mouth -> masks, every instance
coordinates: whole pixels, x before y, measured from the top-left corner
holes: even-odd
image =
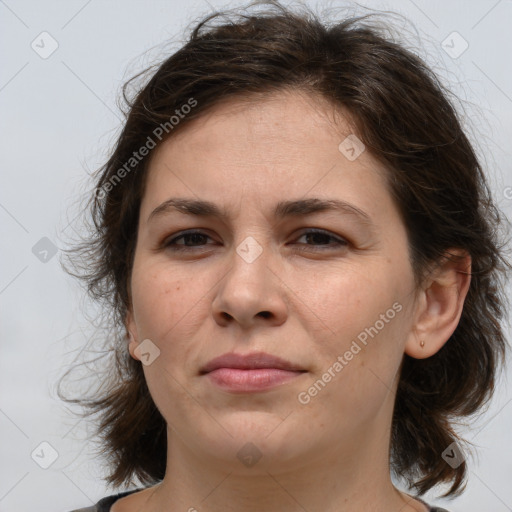
[[[254,392],[269,389],[285,383],[303,374],[303,371],[291,371],[272,368],[244,370],[232,368],[220,368],[206,374],[213,383],[223,389],[235,392]]]
[[[200,374],[206,376],[210,382],[224,390],[238,393],[256,392],[270,389],[290,381],[308,371],[284,359],[264,353],[259,352],[243,355],[233,353],[225,354],[212,360],[201,369]]]

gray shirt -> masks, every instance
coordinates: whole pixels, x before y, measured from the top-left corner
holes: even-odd
[[[119,499],[133,493],[143,490],[144,489],[135,489],[135,490],[123,492],[118,494],[109,496],[102,499],[95,505],[89,507],[77,509],[70,512],[110,512],[112,505]],[[437,507],[432,507],[420,499],[418,498],[414,498],[429,507],[429,512],[450,512],[445,509]]]

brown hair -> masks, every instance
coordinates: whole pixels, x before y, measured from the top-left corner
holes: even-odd
[[[452,483],[445,496],[460,494],[465,486],[466,462],[452,468],[440,455],[453,442],[465,441],[455,432],[454,421],[482,409],[493,393],[498,370],[505,360],[507,344],[501,324],[506,309],[504,288],[510,265],[504,255],[499,232],[504,220],[492,197],[475,151],[464,132],[458,114],[448,98],[449,93],[420,58],[384,34],[386,27],[372,24],[374,14],[348,18],[329,26],[308,10],[292,10],[273,2],[253,14],[249,10],[212,14],[196,25],[187,43],[158,66],[154,74],[152,67],[127,82],[122,91],[128,106],[123,130],[107,163],[98,171],[89,211],[94,224],[89,237],[68,251],[72,267],[65,270],[84,281],[90,296],[106,308],[111,358],[97,394],[90,398],[64,399],[85,406],[85,414],[98,414],[98,431],[110,470],[109,484],[131,483],[134,475],[143,483],[155,483],[164,477],[166,465],[166,424],[148,392],[141,364],[128,355],[124,321],[130,303],[129,282],[135,248],[139,210],[150,158],[133,159],[135,153],[150,141],[158,144],[225,99],[248,93],[265,93],[288,89],[312,92],[351,112],[358,135],[369,151],[387,167],[390,188],[407,230],[411,263],[418,287],[430,270],[451,247],[464,248],[472,258],[472,277],[460,321],[450,340],[434,356],[420,360],[404,355],[393,417],[390,453],[392,471],[422,494],[438,483]],[[127,89],[151,72],[151,78],[130,98]]]

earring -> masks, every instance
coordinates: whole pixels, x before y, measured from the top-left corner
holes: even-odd
[[[420,341],[420,345],[422,348],[426,345],[425,344],[424,340],[422,340]]]

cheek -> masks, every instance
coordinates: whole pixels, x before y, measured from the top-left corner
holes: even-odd
[[[317,344],[318,358],[322,363],[309,382],[301,390],[300,403],[308,403],[305,407],[305,413],[309,414],[321,423],[329,424],[335,430],[343,425],[343,430],[352,434],[377,415],[383,407],[394,395],[397,374],[403,356],[404,316],[404,309],[399,301],[381,301],[375,298],[366,300],[364,309],[345,307],[339,317],[335,335],[331,334],[322,347]],[[381,320],[380,314],[384,315],[385,320]]]
[[[182,276],[172,271],[154,268],[140,272],[134,270],[132,282],[134,315],[140,340],[148,338],[155,342],[163,352],[178,347],[180,340],[187,339],[193,330],[193,326],[197,324],[197,317],[204,305],[200,299],[204,294],[197,285],[191,286],[190,282]],[[173,343],[168,342],[173,339]]]
[[[193,402],[183,385],[186,380],[185,372],[189,361],[194,361],[196,357],[195,348],[191,341],[199,323],[199,316],[206,303],[199,300],[205,294],[190,284],[189,279],[172,271],[147,267],[140,272],[134,267],[132,282],[134,316],[140,341],[149,339],[159,348],[160,354],[150,365],[142,366],[150,393],[160,411],[174,410],[178,408],[184,413],[187,409],[196,410]]]
[[[314,287],[314,301],[316,312],[322,320],[322,328],[325,335],[317,336],[316,349],[324,366],[319,371],[324,371],[334,364],[339,356],[343,357],[343,370],[335,373],[343,373],[348,380],[347,384],[373,371],[386,382],[392,380],[400,361],[407,332],[406,304],[399,284],[401,281],[383,272],[373,272],[369,270],[365,275],[347,272],[335,279],[330,278],[323,286],[319,286],[321,279],[317,281]],[[319,289],[323,290],[319,296]]]
[[[305,279],[306,273],[302,274],[301,281],[297,283],[298,296],[302,301],[322,322],[323,328],[331,334],[338,333],[343,334],[343,338],[356,335],[367,326],[373,325],[376,320],[400,298],[400,291],[396,285],[396,281],[386,275],[378,264],[367,262],[364,272],[359,266],[344,265],[338,269],[327,268],[324,273],[316,273],[310,278]]]

